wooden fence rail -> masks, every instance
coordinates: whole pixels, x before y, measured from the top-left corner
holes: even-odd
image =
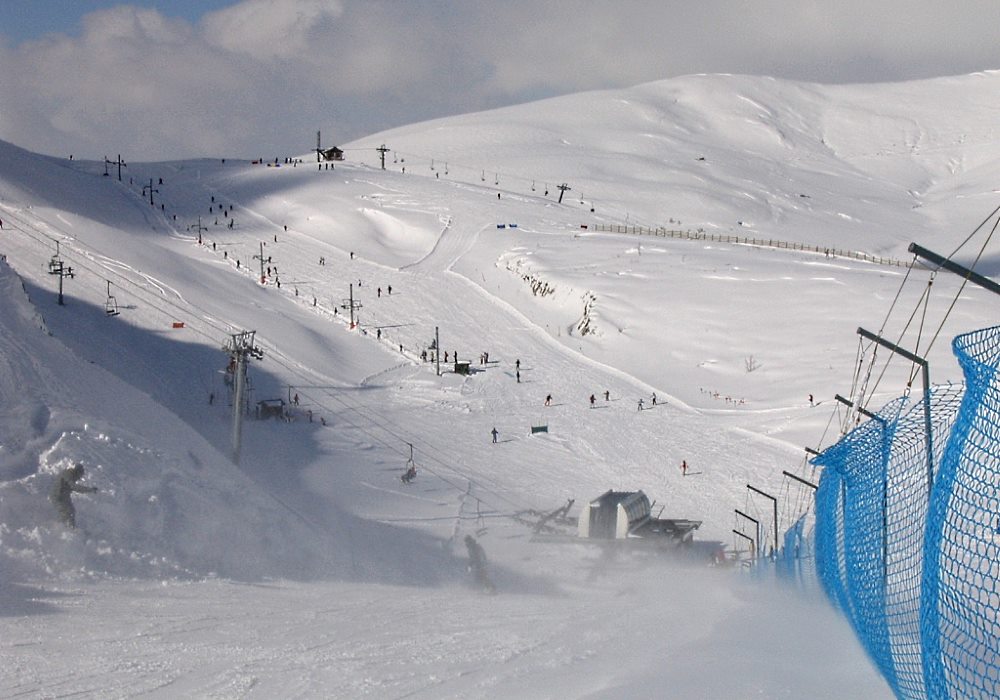
[[[580,226],[590,231],[696,240],[811,252],[833,257],[848,258],[867,262],[878,265],[900,267],[911,267],[913,263],[889,257],[878,256],[862,252],[769,239],[723,234],[712,234],[701,231],[679,230],[662,227],[651,228],[642,226],[607,224],[589,224]]]

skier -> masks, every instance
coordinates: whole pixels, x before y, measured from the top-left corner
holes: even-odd
[[[813,394],[809,394],[808,398],[810,406],[814,406],[814,399]]]
[[[516,358],[515,366],[517,370],[519,370],[521,365],[519,357],[517,360]]]
[[[681,471],[682,469],[682,476],[686,476],[688,467],[686,460],[682,460]]]
[[[521,382],[521,378],[519,370],[516,370],[516,377],[517,383],[520,383]]]
[[[642,398],[641,397],[638,401],[638,411],[642,411],[644,407],[644,403]]]
[[[381,338],[381,330],[379,327],[377,330],[377,339],[380,340]]]
[[[656,406],[657,402],[656,396],[655,392],[653,392],[651,398],[651,402],[654,407]]]
[[[610,394],[609,390],[606,390],[604,393],[605,401],[609,401],[609,398]]]
[[[544,404],[546,406],[550,406],[551,404],[552,398],[552,394],[548,394],[545,399]]]
[[[596,399],[594,394],[591,394],[589,398],[590,403],[590,407],[593,408],[595,404]]]
[[[390,285],[388,285],[387,290],[388,295],[391,295],[392,293],[392,286]]]
[[[499,441],[497,440],[499,432],[494,426],[491,432],[492,436],[492,442],[495,444]]]
[[[72,503],[71,496],[72,492],[85,493],[93,493],[98,491],[97,487],[80,486],[76,483],[84,476],[84,465],[78,462],[74,466],[62,470],[53,485],[50,494],[50,499],[57,511],[60,522],[70,528],[75,528],[75,509]]]
[[[382,291],[381,287],[378,287],[377,290],[377,297],[380,298],[382,293]]]
[[[495,593],[495,586],[489,578],[486,569],[486,558],[485,553],[481,545],[471,535],[467,535],[464,539],[468,551],[469,561],[467,569],[474,577],[477,584],[482,588],[484,592],[491,593]]]

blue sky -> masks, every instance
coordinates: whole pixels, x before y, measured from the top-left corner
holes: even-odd
[[[135,6],[153,8],[166,15],[181,18],[194,22],[207,12],[234,4],[232,0],[134,0],[130,2],[126,0],[0,0],[0,32],[10,42],[15,43],[38,38],[46,34],[59,33],[75,35],[79,32],[81,18],[92,11],[127,3]]]
[[[888,82],[968,73],[1000,67],[1000,45],[995,36],[996,0],[941,3],[928,0],[803,0],[793,3],[782,0],[621,0],[605,3],[580,0],[124,0],[0,0],[0,138],[38,152],[99,158],[119,151],[133,159],[164,159],[203,156],[257,157],[307,152],[317,128],[330,143],[343,143],[395,126],[575,92],[618,88],[694,73],[739,73],[821,83]]]

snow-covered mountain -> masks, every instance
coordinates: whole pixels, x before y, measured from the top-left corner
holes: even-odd
[[[807,508],[809,494],[782,479],[782,469],[813,477],[802,449],[833,443],[842,420],[832,396],[850,393],[859,362],[855,329],[863,325],[927,353],[935,382],[961,378],[946,344],[954,334],[990,324],[987,293],[967,288],[929,348],[927,330],[940,325],[961,281],[939,275],[923,316],[925,338],[907,320],[927,287],[929,272],[905,268],[911,240],[949,255],[997,205],[992,175],[1000,150],[994,131],[999,72],[894,85],[821,86],[742,76],[695,76],[416,124],[343,145],[346,161],[318,166],[311,154],[268,154],[261,161],[129,162],[119,183],[115,164],[43,157],[0,143],[0,286],[0,617],[0,664],[17,669],[0,683],[0,694],[50,695],[56,686],[98,695],[284,695],[354,697],[630,697],[675,688],[679,697],[872,697],[887,692],[830,609],[786,591],[746,589],[742,578],[699,561],[605,553],[587,546],[533,542],[524,520],[612,489],[643,489],[665,516],[702,520],[698,540],[733,549],[734,507],[760,517],[763,543],[773,541],[769,504],[751,498],[748,483],[780,496],[780,530]],[[242,330],[254,330],[264,358],[251,360],[251,401],[283,399],[291,420],[246,421],[239,465],[231,462],[231,416],[224,344]],[[60,528],[46,496],[57,471],[80,460],[98,493],[76,495],[79,531]],[[484,545],[500,596],[483,598],[466,582],[465,534]],[[904,391],[909,368],[891,366],[872,391],[876,404]],[[78,678],[65,682],[39,665],[49,653],[69,655]],[[670,229],[677,237],[605,232],[620,225]],[[56,303],[55,256],[75,273],[63,279],[66,305]],[[106,676],[85,670],[111,654],[127,660]],[[426,362],[436,331],[448,363]],[[409,486],[398,479],[412,455],[419,477]],[[997,255],[986,249],[978,268],[990,275]],[[453,372],[454,355],[471,363],[469,376]],[[844,256],[844,251],[880,256],[877,263]],[[89,601],[77,610],[62,597]]]

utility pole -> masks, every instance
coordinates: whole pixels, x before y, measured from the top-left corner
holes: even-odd
[[[122,181],[121,168],[123,167],[127,167],[127,164],[123,162],[119,153],[117,161],[110,161],[106,155],[104,160],[105,164],[105,171],[104,175],[107,176],[109,175],[108,166],[115,164],[118,166],[118,179],[120,183]]]
[[[201,222],[201,216],[199,216],[198,220],[196,225],[193,224],[188,226],[188,230],[191,230],[193,227],[197,232],[199,245],[203,244],[202,243],[202,232],[208,230],[207,227],[204,227]]]
[[[153,196],[154,191],[158,194],[159,190],[153,188],[153,179],[151,178],[148,186],[144,185],[143,188],[144,197],[148,189],[149,199],[151,206],[155,206]]]
[[[349,310],[350,316],[350,328],[353,329],[356,327],[355,310],[362,308],[362,304],[359,302],[355,302],[353,295],[353,282],[349,286],[349,298],[345,300],[341,305],[342,309]]]
[[[385,171],[385,154],[390,150],[383,143],[380,147],[376,148],[380,155],[381,165],[381,169]]]
[[[260,251],[259,255],[254,255],[252,259],[259,259],[260,263],[260,283],[265,286],[266,280],[264,270],[264,266],[265,258],[263,248],[264,244],[261,240],[260,245]]]
[[[56,243],[57,251],[49,263],[49,274],[59,276],[58,299],[58,305],[64,305],[63,284],[64,278],[68,277],[73,278],[75,275],[72,268],[66,266],[60,257],[58,240]]]
[[[240,457],[246,376],[247,363],[249,358],[263,359],[263,351],[254,344],[255,331],[244,331],[232,335],[228,344],[222,349],[230,354],[230,366],[233,371],[233,413],[232,436],[232,457],[235,464],[239,464]]]
[[[321,133],[318,129],[317,134],[317,145],[315,150],[317,155],[317,162],[319,163],[321,160]]]
[[[566,191],[570,191],[572,189],[565,183],[560,184],[556,188],[560,190],[560,194],[558,199],[558,203],[562,203],[564,195]]]

